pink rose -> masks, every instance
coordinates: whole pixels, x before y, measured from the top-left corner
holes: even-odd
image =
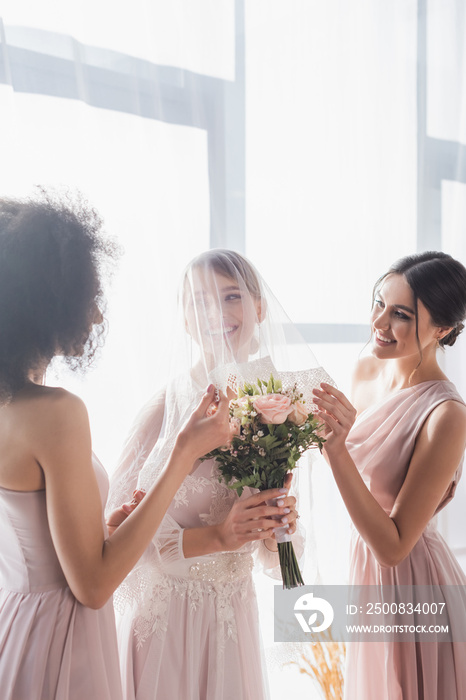
[[[294,424],[298,426],[302,425],[306,421],[309,414],[307,409],[302,402],[297,401],[292,405],[292,409],[288,417],[290,421]]]
[[[260,422],[267,424],[280,424],[284,423],[292,409],[290,398],[284,395],[278,394],[268,394],[266,395],[254,397],[254,407],[259,415]]]

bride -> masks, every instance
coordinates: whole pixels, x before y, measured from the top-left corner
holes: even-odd
[[[296,499],[284,489],[255,493],[246,488],[241,498],[221,483],[214,459],[196,464],[177,492],[151,545],[115,596],[116,609],[121,613],[118,633],[124,692],[127,700],[153,700],[157,698],[260,700],[268,695],[262,667],[257,607],[251,572],[254,555],[272,575],[279,577],[277,546],[274,533],[278,517],[293,535],[296,529]],[[211,382],[223,390],[275,374],[290,385],[296,381],[311,403],[311,388],[328,378],[299,337],[290,340],[290,334],[297,333],[252,265],[238,253],[227,250],[210,250],[192,261],[185,272],[178,300],[177,330],[172,335],[172,367],[163,390],[143,409],[125,448],[111,488],[110,509],[127,500],[135,488],[149,488],[165,462],[180,424],[197,401],[203,386]],[[279,496],[277,506],[267,506],[265,501]]]

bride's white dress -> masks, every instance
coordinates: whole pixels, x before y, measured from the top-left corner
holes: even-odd
[[[124,696],[126,700],[261,700],[268,695],[263,671],[257,607],[252,575],[254,549],[258,550],[266,568],[277,567],[277,554],[268,552],[263,543],[249,545],[236,552],[226,552],[186,559],[182,549],[183,529],[217,524],[224,520],[237,496],[219,480],[215,462],[211,460],[202,463],[187,477],[178,491],[149,549],[134,572],[116,594],[117,621]],[[135,449],[135,459],[142,459],[141,450]],[[251,494],[245,489],[243,498]]]
[[[252,576],[254,560],[259,561],[266,573],[281,581],[277,552],[270,552],[263,542],[251,543],[235,552],[224,552],[187,559],[183,555],[183,529],[209,526],[223,522],[238,495],[221,482],[215,460],[200,463],[186,478],[174,498],[149,548],[114,596],[124,696],[126,700],[263,700],[268,697],[265,664],[262,656],[257,605]],[[193,383],[190,375],[179,374],[174,385],[152,399],[140,414],[113,481],[109,507],[114,508],[127,500],[137,485],[147,489],[154,483],[167,461],[180,427],[202,395],[201,385]],[[299,372],[277,372],[269,357],[239,365],[219,365],[208,377],[219,387],[241,385],[260,376],[280,378],[285,386],[298,386],[312,407],[311,391],[321,380],[332,381],[321,367]],[[299,532],[292,536],[298,559],[303,551],[303,538]],[[253,492],[245,488],[241,498],[249,497]]]

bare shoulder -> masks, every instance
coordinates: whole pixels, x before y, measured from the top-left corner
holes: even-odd
[[[28,440],[39,463],[52,451],[59,449],[67,443],[71,444],[80,441],[86,445],[90,440],[90,433],[88,413],[85,405],[81,398],[63,388],[47,387],[41,387],[26,403],[23,413],[25,420],[25,428]]]
[[[359,360],[354,370],[352,378],[351,399],[358,413],[360,413],[369,407],[378,398],[376,381],[381,371],[380,361],[376,358],[372,356],[366,356]]]
[[[30,400],[29,407],[34,413],[38,422],[44,422],[53,421],[62,424],[72,419],[87,418],[87,409],[82,399],[76,395],[62,388],[56,387],[40,387]]]
[[[413,459],[418,455],[421,465],[422,473],[425,474],[429,464],[432,472],[432,480],[440,473],[448,473],[452,477],[462,459],[466,446],[466,406],[458,401],[452,400],[446,400],[438,405],[432,410],[423,424],[416,439],[416,446]]]
[[[25,388],[18,393],[7,407],[5,413],[10,417],[11,425],[15,424],[17,429],[26,430],[32,429],[43,430],[47,424],[56,423],[62,423],[71,418],[87,417],[87,411],[84,403],[79,397],[63,388],[33,385]]]
[[[366,356],[359,359],[353,371],[353,382],[366,381],[371,381],[377,378],[381,370],[381,361],[373,356]]]
[[[62,465],[68,450],[77,455],[81,447],[90,452],[90,432],[86,407],[80,398],[64,389],[38,386],[28,386],[19,392],[8,405],[2,408],[2,420],[0,424],[0,446],[2,457],[0,464],[0,477],[3,486],[16,490],[41,490],[45,485],[44,477],[58,460],[54,459],[58,455]]]
[[[460,440],[466,441],[466,405],[456,400],[445,400],[433,409],[426,420],[424,428],[426,433],[431,436],[439,434],[452,436],[456,434]]]

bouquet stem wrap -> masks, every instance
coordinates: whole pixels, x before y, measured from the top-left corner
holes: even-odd
[[[275,537],[277,542],[281,574],[284,588],[289,589],[300,586],[304,584],[292,543],[292,539],[286,526],[275,528]],[[265,501],[267,505],[275,505],[278,498]]]

